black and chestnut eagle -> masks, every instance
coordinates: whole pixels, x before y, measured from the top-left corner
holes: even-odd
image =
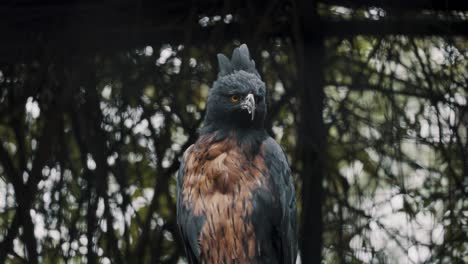
[[[280,146],[265,132],[264,123],[267,108],[265,85],[255,67],[255,62],[251,60],[247,46],[244,44],[234,50],[231,60],[222,54],[218,54],[219,70],[218,78],[209,92],[206,115],[197,141],[186,150],[182,158],[178,176],[177,220],[189,263],[295,263],[297,252],[297,214],[295,192],[287,160]]]

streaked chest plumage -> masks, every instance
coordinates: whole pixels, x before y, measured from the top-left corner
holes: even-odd
[[[262,149],[255,155],[247,155],[246,147],[229,137],[223,140],[212,143],[214,136],[206,136],[201,138],[191,147],[187,150],[184,156],[186,166],[183,182],[182,201],[185,207],[189,208],[195,216],[203,216],[205,220],[199,235],[200,259],[202,263],[247,263],[259,255],[259,248],[256,242],[255,233],[250,217],[253,211],[252,200],[253,193],[260,188],[268,188],[267,183],[268,171],[266,167]]]

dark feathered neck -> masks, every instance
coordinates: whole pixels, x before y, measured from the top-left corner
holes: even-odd
[[[237,123],[231,120],[218,120],[214,121],[207,116],[204,121],[204,126],[198,130],[200,134],[207,134],[212,133],[216,131],[231,131],[235,133],[256,133],[259,131],[264,131],[263,118],[260,120],[255,120],[255,122],[251,122]]]
[[[262,143],[268,136],[267,132],[263,129],[231,129],[227,128],[217,129],[209,126],[205,126],[200,129],[200,137],[212,137],[212,143],[222,141],[228,138],[233,139],[243,149],[247,151],[246,155],[247,154],[253,157],[257,155],[260,150],[260,147]]]

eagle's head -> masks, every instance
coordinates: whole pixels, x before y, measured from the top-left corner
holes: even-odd
[[[217,78],[209,92],[204,127],[213,130],[228,128],[244,128],[262,129],[266,113],[266,90],[265,85],[255,67],[255,62],[251,59],[247,45],[243,44],[240,47],[235,49],[230,60],[224,54],[218,54],[219,72]]]

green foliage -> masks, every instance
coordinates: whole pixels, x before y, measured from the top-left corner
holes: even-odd
[[[40,263],[136,263],[177,263],[184,253],[175,221],[176,173],[182,153],[196,138],[196,132],[202,121],[208,90],[215,77],[214,48],[165,44],[111,53],[79,54],[74,58],[45,59],[23,64],[0,66],[0,225],[1,246],[11,241],[6,263],[24,263],[36,243]],[[326,263],[466,263],[468,204],[466,199],[467,145],[466,87],[467,45],[463,39],[417,38],[398,36],[381,38],[358,36],[347,38],[327,38],[326,43],[324,120],[327,131],[325,178],[323,256]],[[288,39],[267,42],[252,52],[269,91],[269,113],[266,129],[281,143],[290,161],[296,183],[298,198],[304,192],[299,177],[302,165],[312,161],[300,159],[299,127],[301,123],[297,52],[294,41]],[[344,17],[349,15],[340,8],[321,11],[325,17],[340,11]],[[28,237],[24,226],[33,226],[34,240]],[[232,50],[234,43],[216,49]],[[358,10],[356,16],[366,16],[366,11]],[[13,240],[6,238],[16,230]],[[18,219],[21,213],[27,217]]]
[[[465,257],[458,247],[466,245],[466,235],[461,235],[466,224],[466,189],[463,182],[466,174],[466,130],[457,130],[466,125],[466,77],[466,51],[459,46],[464,42],[443,40],[439,38],[411,39],[405,37],[371,38],[356,37],[349,40],[337,40],[337,49],[329,55],[333,62],[326,71],[327,85],[325,90],[327,94],[326,119],[329,127],[328,140],[329,176],[326,180],[327,197],[325,206],[327,229],[324,235],[328,262],[401,263],[407,258],[416,263],[439,263],[443,255],[446,263],[463,263]],[[453,234],[460,234],[456,239]]]

